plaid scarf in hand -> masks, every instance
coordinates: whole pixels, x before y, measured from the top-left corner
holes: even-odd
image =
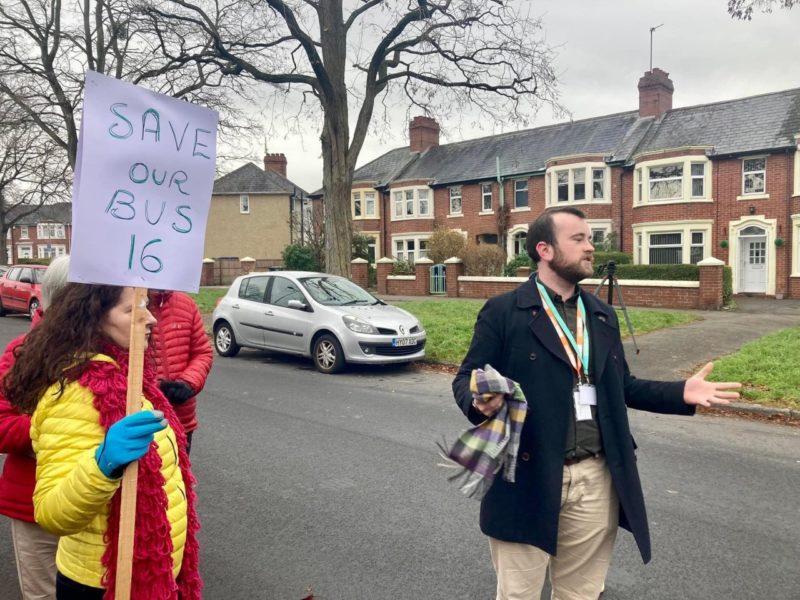
[[[503,476],[506,481],[514,483],[521,433],[527,411],[527,403],[519,384],[503,376],[488,364],[482,369],[473,369],[470,381],[470,389],[476,402],[484,402],[497,393],[505,394],[505,402],[494,416],[464,432],[449,451],[440,443],[441,456],[448,461],[444,466],[461,470],[448,478],[452,481],[461,480],[459,487],[464,494],[480,500],[489,489],[497,473],[503,468]]]

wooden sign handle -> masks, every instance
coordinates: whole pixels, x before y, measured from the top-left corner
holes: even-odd
[[[134,461],[125,468],[122,481],[117,563],[116,576],[116,592],[115,596],[117,600],[129,600],[131,592],[132,566],[134,545],[134,535],[136,520],[136,504],[138,473],[138,461]],[[134,300],[131,324],[126,415],[134,414],[141,409],[144,352],[145,350],[145,325],[147,317],[147,289],[136,287],[134,291]]]

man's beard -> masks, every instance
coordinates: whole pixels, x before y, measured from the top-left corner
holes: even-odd
[[[570,264],[564,258],[562,254],[556,246],[554,259],[550,264],[551,270],[564,280],[572,284],[576,284],[593,274],[593,269],[590,267],[585,267],[582,261]]]

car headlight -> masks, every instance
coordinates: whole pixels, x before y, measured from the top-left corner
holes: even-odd
[[[377,334],[378,332],[376,328],[368,322],[358,317],[348,315],[344,315],[342,318],[345,325],[353,332],[365,334]]]

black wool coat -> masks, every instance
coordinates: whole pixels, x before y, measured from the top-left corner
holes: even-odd
[[[481,503],[480,526],[484,534],[505,541],[530,544],[554,555],[557,551],[557,538],[567,427],[572,415],[574,373],[556,332],[543,307],[535,281],[532,277],[516,289],[488,300],[478,315],[470,348],[452,384],[456,402],[472,423],[478,424],[485,418],[473,408],[469,383],[471,370],[490,364],[502,374],[520,384],[528,402],[528,411],[521,437],[515,483],[506,482],[499,474]],[[621,340],[618,320],[613,308],[581,289],[589,329],[591,371],[597,391],[597,419],[607,462],[620,503],[620,525],[632,532],[645,563],[651,559],[648,523],[626,407],[666,414],[693,415],[696,409],[683,403],[684,382],[661,382],[638,379],[630,375]]]

